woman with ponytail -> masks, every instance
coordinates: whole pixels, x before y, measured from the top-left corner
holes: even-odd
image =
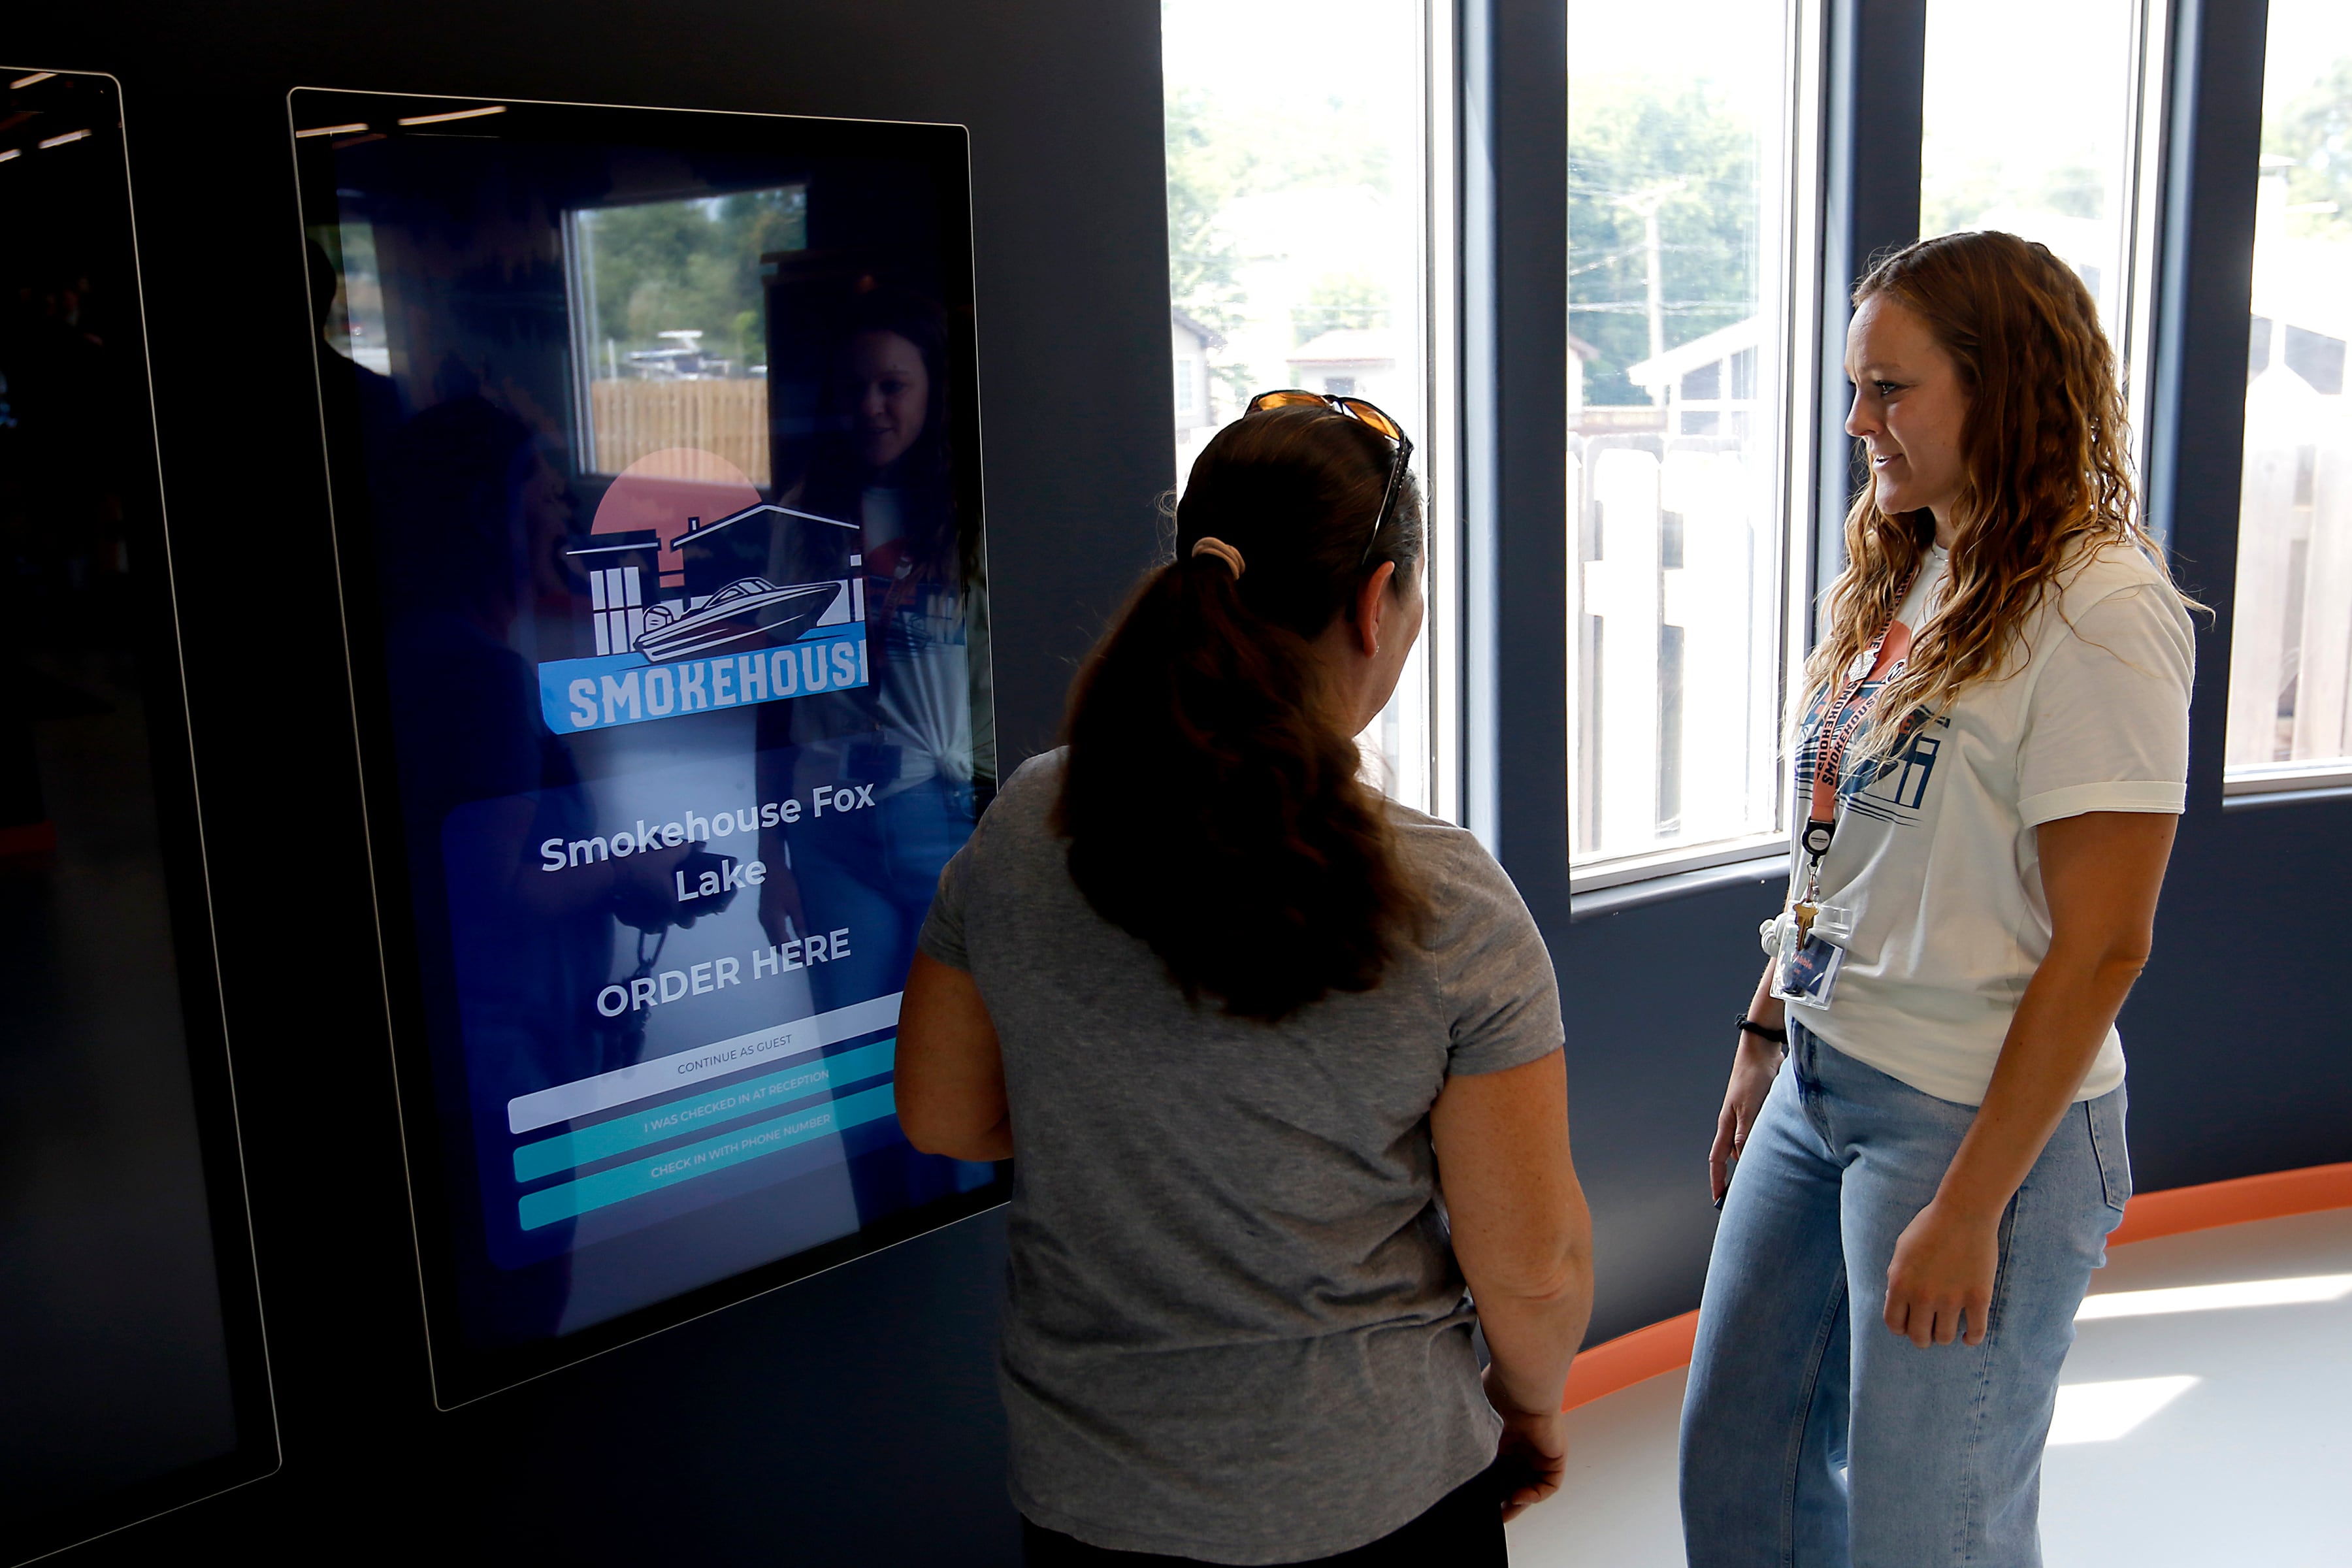
[[[1846,429],[1864,446],[1873,477],[1845,522],[1846,559],[1805,675],[1795,742],[1793,874],[1787,910],[1766,928],[1766,971],[1746,1009],[1709,1163],[1722,1217],[1703,1299],[1683,1421],[1683,1509],[1693,1568],[1776,1563],[1801,1568],[2027,1567],[2041,1562],[2036,1517],[2041,1459],[2075,1314],[2130,1190],[2118,1011],[2150,950],[2154,913],[2185,788],[2193,639],[2183,600],[2135,516],[2119,388],[2091,294],[2044,247],[1996,232],[1927,239],[1878,264],[1856,289],[1845,365],[1855,392]]]
[[[1150,574],[1076,682],[1062,748],[1020,769],[946,870],[903,997],[897,1086],[900,1122],[918,1147],[973,1161],[1016,1157],[1001,1381],[1031,1564],[1156,1562],[1501,1564],[1504,1520],[1558,1487],[1563,1381],[1590,1304],[1589,1225],[1569,1155],[1559,1005],[1547,952],[1509,881],[1473,837],[1369,788],[1352,739],[1387,703],[1421,624],[1422,519],[1402,432],[1370,405],[1305,393],[1265,394],[1202,450],[1179,510],[1175,558]],[[1482,1384],[1473,1326],[1492,1352]]]

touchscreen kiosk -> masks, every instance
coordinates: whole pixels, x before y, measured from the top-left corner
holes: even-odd
[[[235,851],[206,865],[180,634],[207,608],[203,500],[167,519],[157,451],[121,87],[111,76],[0,64],[0,1563],[26,1563],[270,1474],[279,1457],[219,981],[209,877],[250,864]]]
[[[976,403],[967,152],[961,128],[303,90],[290,98],[380,931],[438,1401],[446,1405],[1002,1201],[1002,1171],[918,1153],[894,1117],[893,1061],[900,988],[939,875],[995,784]]]

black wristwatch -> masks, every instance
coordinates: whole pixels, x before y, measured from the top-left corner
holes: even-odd
[[[1743,1034],[1753,1034],[1769,1042],[1786,1047],[1789,1040],[1785,1028],[1774,1028],[1750,1019],[1743,1012],[1738,1017],[1737,1029]]]

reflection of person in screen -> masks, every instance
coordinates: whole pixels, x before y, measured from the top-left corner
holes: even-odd
[[[846,325],[831,389],[835,426],[786,503],[859,525],[872,681],[867,689],[763,710],[762,748],[793,743],[802,748],[788,789],[827,784],[871,786],[876,808],[788,831],[793,872],[765,884],[761,915],[772,941],[848,925],[854,931],[851,961],[813,973],[820,1005],[835,1005],[897,989],[938,872],[971,827],[976,785],[993,784],[993,739],[984,699],[975,713],[973,646],[984,647],[985,595],[977,557],[958,525],[951,487],[945,327],[938,308],[914,296],[880,289],[858,299]],[[772,566],[777,581],[792,580],[790,555]],[[780,555],[802,539],[780,530]]]
[[[973,531],[961,529],[954,501],[948,403],[950,390],[945,321],[938,306],[908,293],[878,288],[856,299],[842,330],[828,392],[832,426],[785,504],[859,525],[871,683],[865,689],[763,707],[760,744],[767,757],[790,745],[791,777],[762,780],[772,790],[802,795],[817,785],[871,789],[874,806],[770,830],[761,852],[770,870],[759,912],[772,942],[847,930],[849,955],[809,971],[814,1003],[821,1012],[898,991],[940,871],[969,834],[982,791],[993,786],[994,748],[986,697],[985,592]],[[986,1167],[957,1168],[901,1155],[863,1164],[858,1178],[860,1207],[877,1215],[990,1179]],[[778,530],[772,581],[804,580],[814,574],[795,566],[794,552],[835,544],[819,524]]]
[[[541,872],[534,847],[546,838],[588,837],[590,808],[570,751],[541,719],[534,668],[509,642],[519,612],[555,565],[571,510],[563,486],[520,420],[476,396],[438,405],[407,424],[394,444],[389,520],[379,546],[390,616],[388,664],[415,904],[425,941],[428,989],[441,993],[434,1012],[460,1019],[471,1108],[444,1108],[479,1125],[487,1115],[503,1131],[502,1107],[512,1096],[620,1066],[593,1026],[593,997],[610,969],[614,912],[635,923],[659,923],[673,904],[668,872],[684,850],[580,866],[555,876]],[[561,1307],[562,1281],[509,1302],[508,1332],[544,1331]],[[445,979],[428,957],[445,936],[454,969]]]
[[[370,479],[380,480],[391,465],[384,460],[404,418],[398,386],[392,378],[363,366],[335,348],[328,337],[329,321],[341,281],[336,268],[318,240],[306,240],[313,329],[322,342],[320,385],[331,416],[354,418],[362,437]]]

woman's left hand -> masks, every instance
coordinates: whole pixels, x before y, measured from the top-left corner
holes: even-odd
[[[1483,1378],[1487,1395],[1505,1423],[1496,1451],[1499,1472],[1508,1489],[1503,1495],[1502,1515],[1506,1523],[1558,1492],[1565,1475],[1565,1416],[1559,1409],[1524,1411],[1511,1403],[1490,1365]]]
[[[1999,1262],[2000,1212],[1982,1217],[1960,1215],[1932,1201],[1906,1227],[1897,1242],[1888,1271],[1884,1321],[1892,1331],[1907,1336],[1918,1348],[1951,1343],[1957,1335],[1971,1346],[1980,1343],[1986,1332]]]

